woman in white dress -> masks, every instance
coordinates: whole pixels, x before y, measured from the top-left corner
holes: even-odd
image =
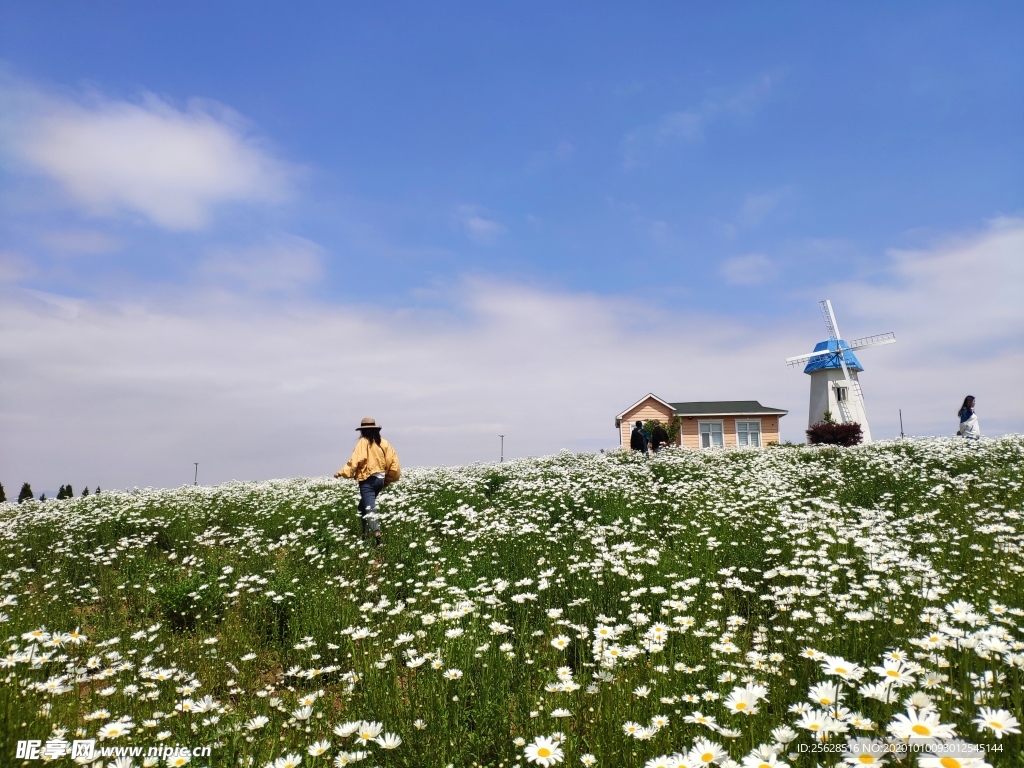
[[[977,439],[981,436],[979,423],[975,410],[975,396],[968,395],[964,400],[963,404],[958,414],[960,421],[959,428],[957,434],[964,437],[972,439]]]

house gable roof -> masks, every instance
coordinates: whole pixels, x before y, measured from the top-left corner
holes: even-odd
[[[639,406],[649,399],[653,399],[672,411],[677,416],[733,416],[776,415],[780,417],[789,414],[787,410],[780,409],[763,406],[757,401],[706,401],[670,403],[658,397],[652,393],[649,393],[616,416],[615,425],[618,429],[625,415]]]
[[[674,410],[674,405],[663,400],[652,393],[649,393],[616,416],[615,423],[616,428],[620,427],[622,418],[628,413],[644,402],[649,399],[653,399],[660,403],[670,410]]]
[[[737,415],[776,415],[783,416],[787,414],[787,410],[772,408],[763,406],[757,401],[702,401],[698,402],[682,402],[670,404],[677,416],[714,416]]]

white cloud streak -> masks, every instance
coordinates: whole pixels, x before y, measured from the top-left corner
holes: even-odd
[[[625,170],[631,170],[644,164],[648,153],[657,148],[681,142],[692,142],[702,139],[709,125],[727,115],[744,115],[750,113],[771,91],[779,77],[768,73],[760,75],[743,88],[728,94],[709,96],[695,107],[668,113],[652,124],[639,127],[628,134],[623,141],[623,166]]]
[[[139,217],[164,229],[178,231],[205,229],[217,208],[231,203],[254,204],[277,203],[287,198],[296,170],[276,158],[237,114],[216,102],[193,99],[183,110],[150,93],[134,102],[91,94],[75,98],[47,93],[33,85],[7,77],[0,80],[0,100],[6,113],[0,126],[0,145],[11,166],[22,173],[45,177],[60,190],[65,200],[92,217]]]
[[[754,253],[726,260],[722,265],[719,272],[726,282],[735,285],[753,285],[765,282],[774,278],[777,273],[777,269],[774,263],[764,254]]]
[[[840,284],[835,288],[850,297],[855,316],[885,316],[894,324],[927,329],[927,337],[917,340],[921,347],[935,351],[954,350],[957,357],[966,350],[990,352],[993,348],[1024,347],[1024,223],[1024,218],[996,218],[979,234],[947,238],[928,249],[908,250],[894,249],[889,251],[891,265],[883,286],[860,283]]]
[[[5,251],[0,251],[0,286],[4,283],[14,283],[31,277],[35,275],[36,269],[32,262],[20,255],[16,253]]]
[[[324,250],[315,243],[300,237],[279,235],[260,245],[247,248],[222,248],[217,250],[197,267],[197,277],[200,282],[211,285],[218,285],[227,289],[248,294],[292,293],[308,286],[324,274]]]
[[[793,192],[787,187],[763,193],[747,195],[736,219],[737,226],[747,229],[759,227]]]
[[[573,144],[564,140],[560,140],[553,150],[536,152],[532,154],[526,167],[526,173],[539,173],[554,165],[566,165],[573,159],[576,150]]]
[[[354,439],[353,427],[367,414],[381,421],[407,464],[436,464],[496,459],[499,432],[506,434],[507,456],[616,446],[613,415],[650,390],[671,400],[752,399],[789,410],[782,436],[800,440],[806,419],[807,377],[782,362],[825,336],[813,299],[831,297],[847,337],[894,329],[899,343],[865,352],[863,383],[875,435],[896,434],[899,407],[912,434],[952,433],[959,400],[969,392],[978,396],[983,428],[988,433],[1024,429],[1024,407],[1018,393],[1024,367],[1019,254],[1024,251],[1024,220],[1004,220],[969,238],[918,251],[892,253],[892,286],[848,282],[799,301],[796,320],[771,324],[696,313],[655,313],[622,299],[541,291],[495,282],[465,281],[451,291],[446,311],[376,306],[342,307],[314,303],[302,296],[265,297],[196,290],[172,305],[156,299],[117,304],[10,291],[0,311],[0,479],[10,488],[27,479],[42,490],[66,482],[114,487],[190,483],[193,460],[205,482],[330,473],[344,461]]]
[[[456,221],[459,228],[469,239],[478,244],[489,244],[494,242],[498,237],[506,232],[506,227],[499,222],[489,217],[486,211],[478,205],[459,205],[456,210]]]
[[[48,248],[58,253],[65,254],[96,255],[116,252],[125,246],[122,241],[103,232],[85,229],[54,230],[40,235],[40,242]]]

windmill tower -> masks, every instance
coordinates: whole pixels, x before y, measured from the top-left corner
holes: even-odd
[[[819,303],[830,338],[816,344],[812,352],[787,358],[786,362],[791,367],[805,364],[804,372],[811,376],[808,427],[823,420],[826,411],[830,412],[834,421],[841,423],[857,422],[861,426],[864,443],[871,443],[871,437],[858,373],[865,370],[853,352],[869,347],[895,343],[895,336],[892,332],[860,338],[848,343],[840,337],[839,330],[830,301],[826,299]]]

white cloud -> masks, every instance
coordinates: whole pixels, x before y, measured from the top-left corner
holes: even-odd
[[[644,91],[645,88],[644,83],[638,80],[632,80],[632,81],[621,83],[612,87],[611,92],[615,98],[624,98],[634,96]]]
[[[760,75],[750,83],[736,91],[710,95],[695,107],[668,113],[652,124],[640,127],[629,133],[623,140],[623,166],[627,170],[643,165],[647,154],[653,149],[678,142],[692,142],[703,138],[707,127],[713,122],[727,115],[738,116],[748,114],[769,94],[778,80],[778,75],[765,73]]]
[[[570,161],[575,154],[575,147],[568,141],[562,140],[557,145],[553,153],[554,158],[561,163],[566,163]]]
[[[927,329],[927,338],[920,339],[920,349],[952,350],[958,356],[966,350],[989,352],[993,345],[1021,347],[1024,340],[1024,241],[1024,218],[1005,217],[993,220],[979,233],[947,238],[926,249],[889,251],[891,262],[886,284],[879,286],[863,283],[839,284],[835,289],[851,299],[851,310],[858,318],[866,315],[886,317],[890,323]]]
[[[34,275],[36,272],[34,265],[27,259],[20,255],[12,252],[0,251],[0,283],[16,283],[29,277]]]
[[[726,323],[695,336],[691,331],[700,320],[641,313],[628,302],[583,295],[545,293],[505,284],[465,282],[450,296],[447,312],[379,307],[332,307],[301,300],[273,304],[257,298],[193,295],[173,304],[109,305],[31,295],[0,305],[0,366],[12,373],[0,380],[0,466],[11,483],[41,476],[40,487],[67,482],[115,486],[185,483],[196,460],[206,481],[329,473],[343,462],[359,419],[369,414],[382,421],[408,464],[449,463],[496,458],[497,433],[506,433],[506,455],[537,454],[567,448],[578,450],[615,446],[614,414],[651,388],[679,398],[759,396],[774,404],[790,382],[780,366],[773,387],[733,376],[734,348],[742,333]],[[698,377],[691,374],[698,366],[710,369]]]
[[[506,231],[505,227],[497,221],[488,217],[487,211],[476,205],[459,205],[456,210],[456,222],[461,231],[471,240],[480,244],[488,244],[493,242]]]
[[[779,209],[783,202],[792,195],[792,191],[788,186],[762,193],[749,194],[745,197],[739,211],[729,220],[712,220],[711,224],[719,233],[728,238],[733,239],[743,230],[755,229]]]
[[[183,110],[150,93],[135,102],[89,94],[78,98],[49,94],[26,83],[5,78],[0,84],[0,97],[7,111],[0,130],[3,151],[20,171],[45,177],[57,185],[67,199],[91,216],[137,215],[167,230],[198,230],[206,226],[217,207],[232,203],[276,203],[286,198],[294,170],[273,156],[236,113],[214,102],[194,99]]]
[[[41,242],[52,250],[63,253],[92,255],[109,253],[120,250],[123,246],[122,241],[105,233],[93,230],[83,229],[61,230],[46,232],[40,235]]]
[[[791,190],[787,188],[782,188],[763,193],[747,195],[736,220],[738,226],[749,229],[758,227],[772,214],[777,211],[780,206],[791,194]]]
[[[776,264],[763,254],[755,253],[729,259],[724,262],[720,268],[719,272],[726,282],[735,285],[753,285],[765,282],[775,277],[777,271]]]
[[[532,153],[526,167],[526,173],[539,173],[554,165],[564,165],[570,162],[575,154],[575,146],[568,141],[562,140],[551,150],[540,151]]]
[[[202,283],[222,286],[232,289],[242,289],[248,293],[289,293],[309,285],[323,275],[324,250],[315,243],[300,237],[280,235],[261,245],[244,249],[219,249],[209,258],[199,265],[197,275]]]
[[[192,293],[175,301],[138,297],[136,303],[119,305],[8,291],[0,310],[0,465],[8,488],[27,479],[42,488],[86,482],[106,487],[191,482],[192,461],[200,461],[200,478],[206,482],[331,473],[346,459],[359,418],[369,415],[381,420],[408,465],[497,459],[498,433],[506,434],[506,456],[615,446],[614,415],[648,391],[677,400],[752,399],[791,411],[783,421],[783,438],[800,439],[806,424],[808,378],[782,362],[824,336],[814,299],[832,297],[846,338],[894,329],[899,343],[863,352],[864,386],[874,434],[883,437],[898,433],[897,407],[912,434],[952,433],[959,400],[969,392],[979,397],[983,429],[989,433],[1024,429],[1024,403],[1018,395],[1024,364],[1019,254],[1024,251],[1024,221],[1000,221],[973,237],[910,253],[892,253],[893,286],[857,282],[823,288],[786,321],[741,320],[699,312],[656,312],[625,298],[541,291],[495,282],[465,281],[431,304],[447,309],[330,306],[289,294],[272,301],[256,294]]]

